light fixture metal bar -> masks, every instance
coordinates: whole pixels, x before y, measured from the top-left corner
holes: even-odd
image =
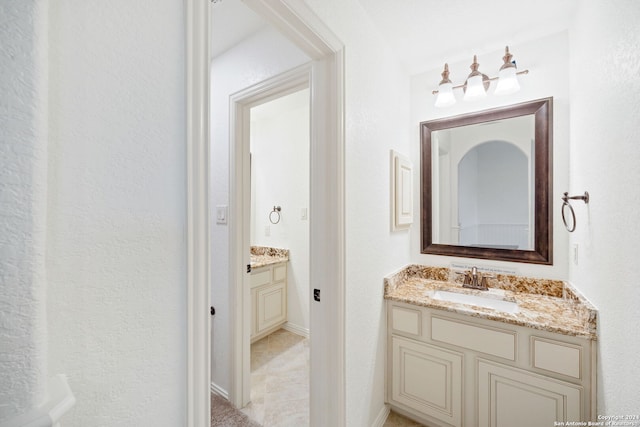
[[[529,72],[528,68],[527,70],[524,70],[516,72],[516,75],[521,75],[530,73]],[[467,83],[463,83],[452,87],[454,89],[464,88],[466,84]],[[497,75],[496,77],[492,77],[484,80],[486,82],[490,82],[498,79]],[[431,94],[435,95],[439,93],[439,90],[433,90]]]

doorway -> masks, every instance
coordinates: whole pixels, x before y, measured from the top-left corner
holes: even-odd
[[[242,410],[260,425],[309,425],[309,218],[308,214],[309,198],[310,100],[308,80],[300,87],[290,86],[309,73],[303,69],[292,75],[293,81],[281,81],[281,91],[274,87],[275,92],[268,101],[249,106],[250,189],[245,184],[242,197],[250,198],[250,233],[241,233],[245,239],[248,234],[252,274],[237,285],[250,290],[249,302],[250,310],[244,317],[250,324],[250,337],[242,336],[245,343],[249,339],[250,370],[242,375],[250,377],[250,403]],[[236,143],[247,143],[244,137]]]
[[[306,64],[251,86],[231,96],[230,136],[233,174],[235,218],[230,235],[230,243],[234,246],[232,270],[247,272],[234,275],[231,284],[238,303],[235,317],[232,323],[233,360],[232,370],[234,390],[233,403],[240,407],[246,406],[250,401],[251,381],[251,336],[256,334],[257,301],[252,301],[252,278],[250,266],[252,244],[263,247],[272,245],[283,246],[287,243],[294,243],[297,254],[289,252],[292,257],[301,257],[296,263],[287,263],[287,277],[291,277],[294,272],[300,276],[300,283],[294,282],[292,295],[299,303],[291,305],[294,322],[290,326],[303,334],[310,329],[309,303],[310,273],[310,222],[306,219],[297,220],[294,212],[298,210],[301,215],[312,197],[309,174],[310,150],[309,93],[312,64]],[[283,141],[282,129],[291,131],[292,125],[282,125],[291,119],[290,115],[306,115],[306,125],[297,125],[296,133],[290,141]],[[297,162],[298,170],[295,178],[286,172],[286,163]],[[290,111],[292,104],[306,104],[307,109],[293,108],[296,112],[283,114],[283,103]],[[284,179],[303,181],[302,187],[298,181],[291,188],[277,182]],[[306,238],[291,240],[286,235],[294,232],[306,234]],[[256,158],[251,157],[252,139],[256,150]],[[302,195],[289,195],[296,186]],[[294,154],[281,152],[286,149],[293,150],[292,144],[296,145]],[[275,110],[281,117],[272,121]],[[263,146],[271,143],[271,147],[257,147],[260,142]],[[269,164],[279,170],[269,171]],[[300,142],[301,137],[305,140],[306,148]],[[300,163],[306,163],[306,168],[300,168]],[[306,161],[300,161],[300,156],[306,157]],[[252,115],[255,120],[252,127]]]
[[[317,291],[317,298],[310,299],[310,323],[314,332],[310,339],[316,355],[311,354],[310,425],[343,425],[345,417],[344,380],[344,127],[343,119],[344,73],[344,53],[342,44],[308,8],[303,2],[248,0],[243,2],[267,20],[310,58],[306,75],[310,88],[311,112],[310,195],[308,216],[314,221],[310,225],[310,290]],[[248,119],[243,102],[238,102],[246,93],[236,93],[229,101],[229,119],[223,123],[235,123],[229,130],[229,187],[223,192],[228,195],[228,250],[220,253],[223,259],[228,255],[228,276],[223,273],[215,277],[216,283],[229,283],[228,294],[224,291],[218,324],[224,327],[220,330],[231,338],[220,345],[213,344],[213,350],[223,355],[220,364],[228,373],[230,381],[225,388],[232,403],[242,407],[242,401],[248,401],[248,376],[242,374],[244,366],[250,366],[245,340],[234,338],[246,336],[250,323],[243,320],[250,307],[245,307],[245,288],[234,285],[247,276],[246,267],[249,262],[249,255],[235,237],[248,229],[245,223],[249,221],[244,199],[238,196],[248,177],[249,165],[243,164],[249,157],[242,152],[243,146],[230,143],[243,137],[244,127],[238,124]],[[196,362],[193,377],[198,378],[199,373],[206,373],[207,368],[197,356],[197,347],[205,341],[201,329],[195,328],[194,339],[189,341],[189,354]],[[201,387],[193,387],[189,403],[200,416],[204,402]],[[202,307],[209,304],[200,299]],[[197,227],[193,234],[198,235]]]

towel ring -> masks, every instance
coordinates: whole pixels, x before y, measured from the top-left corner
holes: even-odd
[[[562,219],[566,229],[570,232],[574,232],[576,227],[576,218],[574,210],[569,201],[570,200],[582,200],[585,204],[589,204],[589,193],[585,190],[584,195],[576,196],[568,196],[568,192],[564,192],[564,194],[562,198],[563,202],[561,213],[562,213]],[[565,210],[568,206],[571,216],[571,227],[567,222],[567,218],[565,215]]]
[[[269,219],[272,224],[278,224],[280,221],[281,217],[280,213],[281,211],[281,207],[279,206],[274,206],[272,211],[271,211],[269,215]]]

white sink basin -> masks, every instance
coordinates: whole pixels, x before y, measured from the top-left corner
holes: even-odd
[[[441,290],[431,292],[430,297],[437,300],[439,300],[477,306],[488,308],[499,311],[510,313],[518,313],[519,311],[517,303],[512,301],[507,301],[498,297],[496,298],[453,292]]]

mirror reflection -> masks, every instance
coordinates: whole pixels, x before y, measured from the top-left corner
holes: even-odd
[[[432,156],[433,162],[432,175],[433,197],[438,202],[433,204],[433,242],[441,244],[494,248],[532,250],[533,246],[534,191],[532,174],[534,158],[534,115],[518,117],[436,131],[432,133]]]
[[[552,154],[552,97],[519,104],[421,123],[422,175],[421,201],[422,253],[544,264],[552,264],[552,221],[551,208],[552,178],[551,174]]]

